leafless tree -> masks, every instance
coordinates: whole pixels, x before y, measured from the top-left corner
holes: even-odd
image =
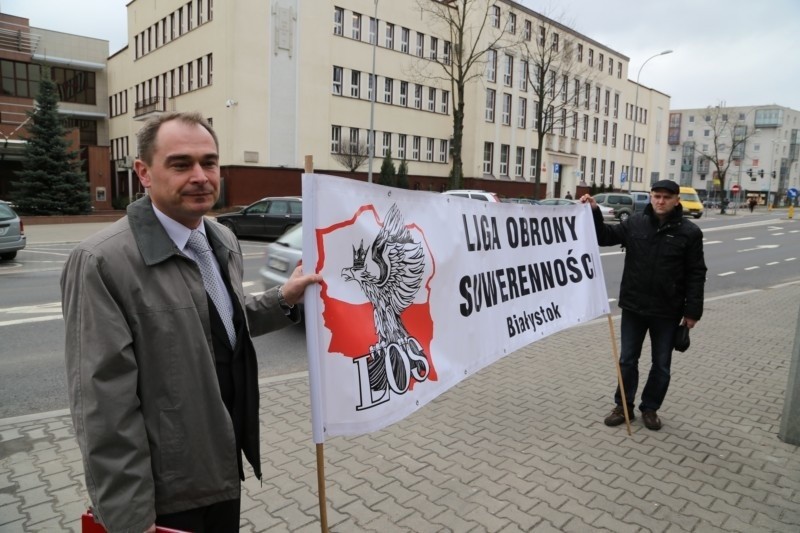
[[[366,142],[362,141],[355,143],[351,143],[343,141],[338,152],[332,154],[332,157],[340,164],[351,172],[355,172],[359,168],[366,162],[369,157],[369,148]]]
[[[533,28],[532,35],[524,35],[520,44],[522,60],[527,62],[527,84],[532,91],[534,99],[532,113],[533,128],[537,133],[537,152],[539,161],[535,168],[533,197],[537,199],[541,180],[541,162],[546,141],[550,150],[559,151],[567,139],[568,131],[575,127],[576,136],[580,114],[578,110],[583,108],[585,113],[592,99],[593,79],[600,70],[589,63],[588,59],[580,57],[584,50],[571,39],[571,33],[565,25],[544,16],[534,22],[539,26]],[[554,190],[554,196],[560,191]]]
[[[702,128],[709,130],[709,135],[702,138],[709,140],[708,149],[692,141],[684,143],[684,158],[696,156],[699,169],[701,173],[705,169],[714,168],[714,177],[719,179],[720,190],[724,192],[726,181],[731,165],[735,162],[740,172],[745,156],[745,150],[747,141],[756,131],[749,131],[744,119],[740,117],[739,110],[728,108],[722,104],[715,106],[709,106],[703,115],[701,120]],[[682,161],[684,167],[691,165],[692,161]]]
[[[463,177],[463,162],[462,155],[465,108],[465,89],[469,83],[483,75],[488,51],[509,47],[515,44],[506,31],[506,22],[499,19],[499,9],[494,0],[417,0],[421,13],[440,34],[449,36],[449,51],[430,60],[417,62],[416,69],[420,76],[430,79],[439,79],[450,85],[453,98],[453,132],[451,145],[452,163],[449,185],[451,189],[461,188]]]

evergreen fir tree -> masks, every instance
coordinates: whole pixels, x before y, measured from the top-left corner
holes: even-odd
[[[407,163],[405,159],[403,159],[400,164],[397,173],[397,188],[409,189],[408,174],[408,167]]]
[[[388,186],[396,186],[396,170],[391,156],[391,152],[388,151],[382,162],[380,173],[380,184]]]
[[[85,173],[81,171],[81,162],[77,159],[78,151],[69,151],[69,142],[64,136],[66,131],[58,113],[58,94],[56,84],[47,76],[42,77],[34,111],[28,113],[32,117],[27,127],[26,144],[23,165],[24,170],[17,173],[18,178],[12,184],[12,196],[21,213],[35,215],[78,214],[88,213],[91,208],[89,188]]]

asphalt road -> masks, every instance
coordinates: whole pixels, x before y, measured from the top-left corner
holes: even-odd
[[[12,262],[0,263],[0,418],[67,408],[67,402],[63,358],[64,327],[60,309],[59,278],[62,264],[73,243],[31,244]],[[726,294],[763,288],[800,279],[800,220],[779,219],[780,212],[766,213],[728,218],[714,214],[697,221],[704,231],[706,260],[709,270],[706,291],[707,300],[717,299]],[[254,340],[259,359],[260,378],[307,370],[305,336],[303,326],[294,326]],[[601,248],[604,272],[609,299],[616,302],[624,255],[618,248]],[[245,290],[253,293],[261,290],[257,272],[262,260],[264,242],[242,241],[245,258]]]

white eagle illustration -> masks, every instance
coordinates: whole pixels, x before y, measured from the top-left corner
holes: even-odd
[[[368,364],[370,371],[370,382],[373,389],[382,390],[386,383],[384,356],[384,348],[393,343],[402,345],[408,342],[409,334],[400,318],[401,313],[411,305],[421,286],[425,265],[425,255],[422,244],[414,241],[404,223],[402,215],[396,204],[392,204],[383,225],[373,243],[365,249],[362,240],[358,250],[353,245],[353,267],[342,269],[342,275],[345,281],[356,281],[367,298],[373,306],[373,313],[378,343],[370,348],[371,359]],[[366,269],[367,250],[371,247],[371,258],[380,270],[375,274]],[[403,371],[402,365],[391,364],[394,372]]]

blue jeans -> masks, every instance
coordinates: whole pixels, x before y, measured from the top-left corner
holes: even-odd
[[[638,365],[645,336],[649,332],[651,344],[651,353],[652,363],[649,375],[641,396],[640,411],[657,411],[661,406],[667,392],[670,381],[670,370],[674,333],[681,319],[646,316],[623,309],[621,321],[621,345],[620,368],[629,410],[633,408],[638,385],[639,375]],[[615,401],[618,406],[623,405],[619,388],[616,388]]]

